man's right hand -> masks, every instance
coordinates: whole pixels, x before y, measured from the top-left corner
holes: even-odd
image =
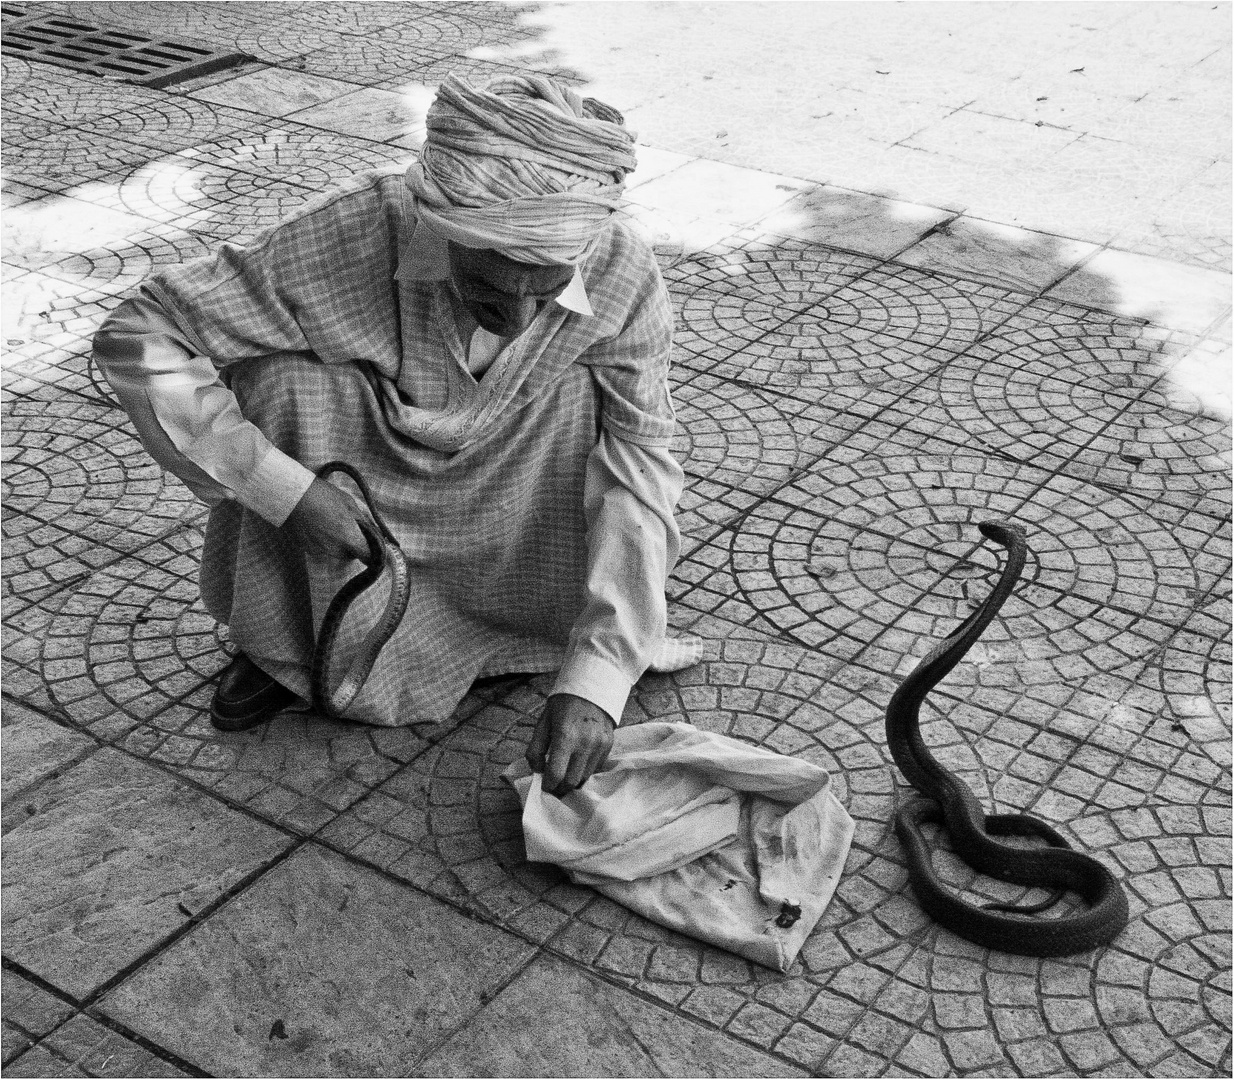
[[[369,547],[358,523],[367,520],[363,510],[353,498],[334,485],[320,478],[315,479],[280,528],[309,554],[323,559],[368,561]]]

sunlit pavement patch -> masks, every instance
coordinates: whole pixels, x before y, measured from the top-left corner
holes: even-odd
[[[177,155],[161,155],[156,159],[67,189],[77,199],[203,235],[214,242],[225,240],[241,243],[305,205],[317,192],[298,183],[263,178],[251,173]]]
[[[5,390],[11,395],[27,395],[44,387],[72,392],[64,407],[71,409],[80,396],[100,404],[109,403],[109,392],[89,359],[91,337],[106,314],[120,304],[120,297],[111,287],[92,282],[58,280],[38,272],[28,272],[5,281],[0,293],[3,297],[3,356],[0,362]]]

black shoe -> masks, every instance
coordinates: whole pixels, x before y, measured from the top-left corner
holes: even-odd
[[[297,695],[269,676],[240,652],[219,677],[217,688],[211,703],[211,718],[214,728],[225,731],[242,731],[261,724],[297,700]]]

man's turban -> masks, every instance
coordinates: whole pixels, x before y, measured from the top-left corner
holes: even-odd
[[[619,113],[595,99],[583,99],[570,88],[542,75],[501,77],[476,90],[452,74],[444,81],[427,115],[427,137],[418,162],[409,169],[406,177],[421,220],[438,236],[470,248],[495,249],[515,261],[537,264],[575,264],[586,254],[604,222],[618,208],[625,175],[635,168],[634,135],[625,129]]]

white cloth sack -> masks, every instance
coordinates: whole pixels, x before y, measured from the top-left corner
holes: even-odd
[[[777,971],[787,970],[832,897],[845,862],[853,834],[853,821],[831,791],[829,774],[815,765],[676,722],[652,722],[617,729],[608,762],[580,788],[559,798],[543,792],[541,773],[532,773],[521,758],[503,773],[519,794],[528,860],[560,865],[575,883],[585,884],[655,922],[736,953]]]

